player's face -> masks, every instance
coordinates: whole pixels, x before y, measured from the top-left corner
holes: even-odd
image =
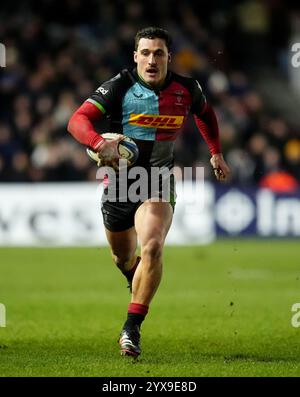
[[[134,52],[134,60],[137,64],[137,70],[140,77],[148,84],[154,87],[160,86],[164,81],[166,77],[168,64],[170,61],[170,55],[167,48],[164,40],[156,38],[154,39],[141,38],[139,41],[137,51]]]

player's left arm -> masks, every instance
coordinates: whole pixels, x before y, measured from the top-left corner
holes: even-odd
[[[120,133],[116,140],[106,140],[95,130],[94,123],[110,114],[115,102],[119,99],[116,92],[115,84],[118,84],[119,75],[103,83],[74,113],[69,120],[67,129],[70,133],[77,141],[98,153],[101,158],[103,164],[115,166],[120,157],[118,150],[118,143],[125,138]]]
[[[194,90],[192,110],[194,117],[196,125],[198,128],[209,148],[211,156],[210,162],[212,166],[217,180],[226,180],[229,176],[230,170],[223,157],[220,140],[219,128],[217,118],[215,113],[212,107],[206,100],[205,96],[203,95],[201,87],[197,81],[197,84]]]

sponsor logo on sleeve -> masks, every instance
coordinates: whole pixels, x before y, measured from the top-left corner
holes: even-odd
[[[107,94],[109,90],[102,88],[104,87],[100,87],[95,91],[98,92],[99,92],[103,94],[104,95],[106,95]]]

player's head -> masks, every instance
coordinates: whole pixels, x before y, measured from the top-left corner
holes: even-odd
[[[137,64],[137,70],[140,77],[148,84],[154,87],[160,86],[164,81],[166,77],[168,64],[171,59],[170,50],[171,42],[171,38],[166,30],[155,27],[147,27],[137,32],[135,39],[135,43],[134,60]]]

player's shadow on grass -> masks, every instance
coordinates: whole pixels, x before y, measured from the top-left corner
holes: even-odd
[[[237,362],[278,363],[282,362],[300,364],[300,351],[293,351],[293,356],[276,355],[271,353],[265,352],[260,354],[239,351],[227,353],[226,348],[222,347],[222,351],[216,352],[216,345],[209,352],[209,346],[202,350],[200,346],[184,346],[184,341],[177,340],[175,344],[166,343],[156,344],[156,348],[151,350],[148,346],[153,346],[148,340],[145,344],[142,354],[137,360],[133,360],[132,363],[149,364],[178,364],[178,358],[180,354],[180,364],[204,364],[210,362],[220,361],[226,364]],[[119,347],[116,340],[112,340],[109,338],[104,341],[94,340],[64,340],[54,338],[47,342],[19,341],[16,343],[4,343],[0,345],[1,354],[10,353],[18,355],[23,354],[30,353],[31,358],[40,359],[44,357],[48,360],[57,359],[58,356],[66,359],[84,357],[86,361],[95,360],[101,362],[102,360],[114,362],[120,357]]]
[[[259,355],[255,354],[239,353],[233,353],[235,354],[231,354],[223,356],[225,362],[240,361],[251,361],[269,363],[287,362],[291,362],[300,363],[300,356],[299,358],[282,356],[275,356]]]
[[[245,362],[268,363],[277,363],[284,362],[291,363],[300,364],[300,357],[277,356],[273,356],[265,354],[257,355],[259,354],[239,353],[226,354],[211,352],[184,352],[180,351],[180,360],[182,364],[187,363],[201,364],[210,361],[221,361],[227,364],[237,362]],[[146,352],[137,360],[141,363],[154,364],[163,364],[175,362],[178,363],[178,353],[171,353],[167,351],[161,351],[161,354],[151,355]]]

